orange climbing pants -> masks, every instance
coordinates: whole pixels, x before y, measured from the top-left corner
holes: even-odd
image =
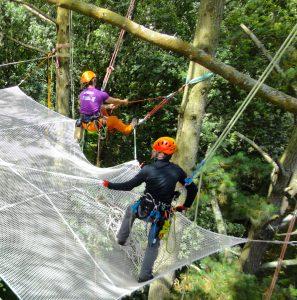
[[[98,128],[99,129],[104,125],[106,124],[108,132],[109,131],[113,131],[115,130],[120,132],[124,134],[124,135],[128,135],[132,132],[133,128],[130,124],[124,124],[120,119],[115,116],[109,116],[107,117],[101,118],[96,121],[94,121],[87,123],[82,122],[82,127],[87,130],[92,132],[96,132]],[[97,124],[94,123],[97,122]]]

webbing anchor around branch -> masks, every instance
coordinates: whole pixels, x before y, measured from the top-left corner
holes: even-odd
[[[187,80],[186,83],[177,90],[171,93],[166,96],[157,97],[158,99],[160,98],[163,100],[158,104],[149,112],[148,112],[144,118],[140,119],[138,123],[139,125],[143,123],[147,120],[159,110],[166,104],[167,104],[169,100],[170,100],[176,95],[182,92],[186,86],[199,83],[212,77],[213,75],[213,73],[209,72],[190,80]],[[134,102],[138,102],[147,100],[151,100],[153,98],[148,98],[148,99],[132,101],[132,103]]]

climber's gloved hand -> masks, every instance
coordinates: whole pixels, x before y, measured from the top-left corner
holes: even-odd
[[[182,212],[186,210],[187,208],[187,207],[183,205],[180,205],[175,207],[175,211]]]
[[[98,183],[99,187],[108,187],[109,183],[109,181],[105,180],[99,180]]]

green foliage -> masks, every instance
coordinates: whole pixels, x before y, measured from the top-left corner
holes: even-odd
[[[256,226],[267,219],[276,209],[265,202],[270,181],[271,166],[260,157],[259,153],[248,144],[231,133],[207,168],[204,177],[197,224],[201,226],[216,231],[216,226],[210,202],[211,197],[217,197],[222,211],[228,234],[245,237],[251,223]],[[268,64],[267,60],[251,40],[242,30],[239,25],[243,23],[253,31],[273,56],[296,22],[297,8],[296,0],[277,1],[248,0],[232,1],[226,2],[219,46],[216,55],[218,59],[257,79]],[[166,95],[178,89],[184,82],[189,62],[183,58],[139,40],[127,33],[121,50],[116,61],[116,67],[107,86],[107,90],[112,96],[133,99],[138,99]],[[269,284],[269,280],[260,281],[255,277],[246,275],[240,272],[236,264],[229,264],[209,259],[200,264],[200,273],[190,272],[189,281],[185,279],[176,286],[176,290],[186,289],[188,299],[261,299],[263,291]],[[21,6],[8,1],[0,1],[0,62],[4,63],[35,58],[43,54],[19,45],[8,38],[9,36],[35,47],[48,51],[54,48],[56,31],[54,27],[34,16]],[[74,68],[72,74],[75,85],[75,97],[76,101],[80,90],[79,77],[83,70],[92,69],[98,74],[100,87],[118,36],[119,29],[73,12],[72,40],[74,47]],[[292,115],[281,110],[274,106],[256,98],[252,102],[237,123],[234,129],[253,140],[275,159],[283,153],[291,133],[293,122]],[[200,1],[188,0],[150,0],[137,2],[133,20],[154,30],[176,36],[188,41],[192,40]],[[247,93],[230,84],[217,75],[210,80],[211,87],[208,93],[208,102],[200,139],[198,158],[202,159],[209,148],[216,140],[241,104]],[[177,129],[177,120],[181,99],[181,95],[171,101],[145,124],[137,129],[138,161],[149,161],[151,145],[154,140],[163,135],[175,136]],[[21,88],[40,103],[45,103],[47,92],[47,76],[46,65],[36,68],[37,62],[0,68],[0,88],[16,85],[30,72],[30,77],[22,84]],[[133,159],[133,137],[115,133],[102,142],[102,166],[110,166]],[[293,96],[292,84],[296,84],[297,68],[297,52],[294,44],[279,63],[285,74],[272,72],[266,83]],[[129,123],[133,117],[143,118],[147,112],[151,110],[157,102],[144,102],[114,111],[124,122]],[[280,281],[275,295],[281,299],[296,299],[296,281],[293,273],[286,273],[289,282]],[[87,1],[125,15],[129,2],[109,0]],[[88,134],[84,152],[91,163],[95,163],[97,151],[97,135]],[[54,18],[56,7],[51,6],[40,0],[26,0]],[[189,217],[194,218],[195,210],[194,205],[189,212]],[[268,254],[271,260],[276,259],[275,251]],[[290,255],[296,255],[296,250],[291,250]],[[53,83],[52,90],[55,99],[55,87]],[[101,242],[94,238],[95,244]]]
[[[230,157],[218,156],[214,157],[206,169],[203,176],[203,184],[201,192],[200,207],[200,211],[198,221],[199,225],[216,231],[214,218],[212,210],[210,206],[210,198],[215,196],[217,198],[223,213],[228,233],[233,235],[240,236],[244,235],[245,229],[243,224],[247,221],[252,223],[257,226],[262,222],[267,220],[276,209],[270,204],[266,203],[266,195],[269,183],[269,174],[272,168],[260,158],[248,155],[243,152],[238,152]],[[193,218],[195,209],[194,206],[188,215]]]
[[[18,299],[14,294],[9,287],[5,282],[4,280],[0,278],[0,300],[16,300]]]
[[[2,280],[0,278],[0,290],[2,290],[2,292],[6,292],[6,288]]]
[[[209,300],[213,299],[228,300],[235,300],[239,299],[244,300],[261,300],[270,283],[271,277],[267,277],[262,281],[258,280],[256,276],[243,273],[240,269],[238,261],[233,260],[232,262],[220,261],[214,258],[208,257],[200,262],[196,268],[190,268],[189,271],[181,275],[180,279],[175,281],[174,290],[174,296],[170,299],[179,299],[184,292],[184,299],[202,299]],[[275,288],[272,299],[284,300],[287,299],[294,299],[297,290],[291,285],[280,280]]]

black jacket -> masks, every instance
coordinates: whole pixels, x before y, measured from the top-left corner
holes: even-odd
[[[183,185],[185,185],[186,174],[179,166],[168,161],[168,159],[164,159],[162,160],[158,160],[154,163],[144,166],[141,170],[135,177],[128,181],[121,183],[115,183],[109,182],[108,188],[116,190],[123,190],[128,191],[139,185],[144,182],[146,183],[145,193],[150,193],[157,202],[162,202],[167,204],[171,204],[174,194],[176,183],[179,182]],[[185,186],[187,190],[187,194],[184,206],[189,207],[191,206],[194,200],[197,193],[197,186],[193,183]]]

